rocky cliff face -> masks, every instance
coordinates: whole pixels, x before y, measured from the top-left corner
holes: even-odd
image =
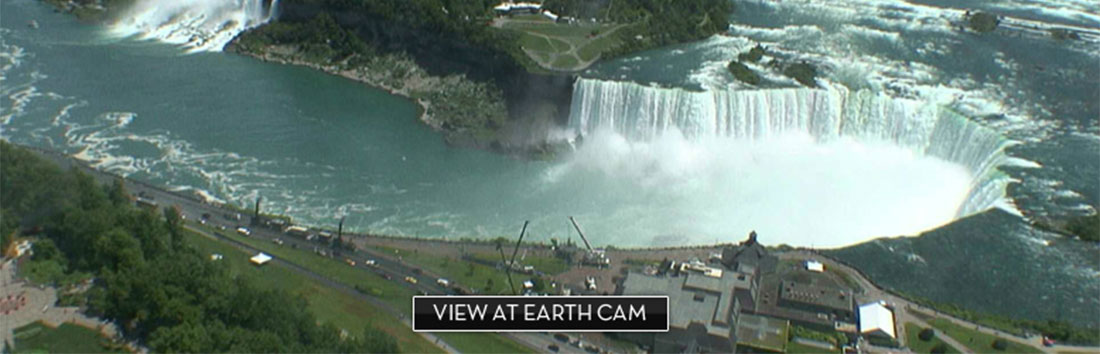
[[[540,144],[545,136],[526,128],[564,125],[568,119],[575,76],[560,74],[538,74],[530,73],[508,54],[495,49],[474,45],[455,34],[425,32],[369,14],[349,12],[329,12],[342,27],[353,29],[366,42],[382,53],[393,52],[404,52],[410,55],[416,64],[434,76],[444,76],[463,73],[469,79],[480,82],[492,82],[502,91],[512,126],[501,130],[505,135],[500,140],[504,146],[494,147],[508,149]],[[308,1],[284,0],[278,2],[279,21],[297,22],[312,19],[325,9],[316,3]]]

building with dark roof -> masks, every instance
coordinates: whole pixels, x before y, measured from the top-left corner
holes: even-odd
[[[769,274],[773,273],[778,262],[778,258],[768,252],[766,248],[757,241],[757,235],[755,231],[752,231],[747,239],[736,246],[728,246],[723,249],[721,256],[721,262],[727,269],[756,275]]]
[[[736,330],[742,306],[735,289],[747,286],[751,285],[751,276],[695,264],[682,264],[677,271],[662,275],[651,275],[635,272],[628,273],[621,286],[620,292],[625,295],[669,295],[669,331],[662,333],[623,333],[624,338],[648,347],[655,352],[733,352],[737,342]]]
[[[838,321],[848,323],[855,323],[854,308],[854,301],[852,291],[831,287],[802,283],[794,281],[782,281],[780,285],[779,305],[782,306],[825,315],[833,322]]]

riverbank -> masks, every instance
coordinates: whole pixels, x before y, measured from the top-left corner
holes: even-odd
[[[256,29],[241,34],[226,47],[225,51],[255,58],[266,62],[307,67],[369,85],[411,100],[419,106],[419,120],[433,129],[443,134],[447,143],[454,146],[484,148],[500,148],[498,130],[507,123],[508,118],[501,91],[490,84],[475,82],[462,75],[433,76],[402,53],[372,55],[356,52],[341,58],[315,54],[316,50],[303,43],[269,43]],[[324,54],[340,55],[339,51],[334,50]]]
[[[79,168],[92,174],[101,183],[108,183],[115,179],[124,179],[130,192],[136,195],[144,191],[161,207],[176,206],[191,220],[199,220],[204,213],[220,220],[225,215],[234,215],[240,210],[204,201],[200,196],[168,191],[162,187],[122,177],[95,169],[82,162],[60,153],[36,148],[28,148],[59,163],[65,168]],[[496,254],[495,240],[479,240],[471,239],[445,240],[426,238],[387,236],[376,234],[345,232],[345,240],[353,241],[360,250],[416,250],[435,259],[462,259],[462,254]],[[719,244],[683,247],[608,249],[607,253],[613,262],[610,271],[591,272],[589,267],[575,267],[554,277],[561,284],[581,284],[587,276],[595,276],[600,284],[613,284],[618,273],[613,270],[634,264],[669,259],[685,260],[694,258],[707,259],[730,242],[724,242]],[[841,260],[827,256],[810,249],[785,247],[781,245],[770,249],[782,257],[803,258],[807,256],[825,260],[834,265],[833,269],[844,269],[866,289],[875,289],[884,296],[925,308],[936,309],[938,313],[952,317],[961,323],[980,323],[991,328],[998,328],[1008,335],[1015,335],[1027,330],[1020,328],[1008,328],[1009,324],[978,320],[972,322],[965,316],[961,316],[948,304],[928,303],[872,281],[870,276]],[[555,257],[550,245],[535,243],[523,243],[525,257]],[[268,227],[261,224],[253,228],[254,234],[269,234],[273,237],[291,238],[276,227]],[[335,229],[312,227],[308,230],[316,235],[325,232],[333,235],[337,234]],[[1035,345],[1037,337],[1017,337],[1019,341]],[[235,223],[249,225],[246,216]],[[506,245],[510,246],[514,239],[505,237]]]

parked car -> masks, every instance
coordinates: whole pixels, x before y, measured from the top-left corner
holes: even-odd
[[[554,344],[551,344],[547,346],[548,347],[546,348],[552,352],[559,352],[560,348],[558,345]]]
[[[365,267],[366,266],[373,267],[377,267],[377,263],[376,261],[372,259],[369,259],[364,262]]]
[[[345,261],[348,265],[354,267],[356,264],[357,263],[353,260],[349,258],[346,258]]]
[[[251,232],[251,230],[246,227],[241,226],[236,229],[236,231],[240,234],[244,236],[250,236]]]
[[[413,284],[417,284],[418,282],[419,281],[415,278],[410,276],[406,276],[405,279],[405,281],[410,283]]]

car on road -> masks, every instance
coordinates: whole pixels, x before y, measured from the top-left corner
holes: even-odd
[[[566,343],[570,342],[570,338],[568,335],[561,333],[555,333],[554,336],[555,339],[564,343]]]
[[[274,239],[273,238],[273,243],[274,243],[281,246],[282,245],[284,244],[284,241],[278,238]]]
[[[371,267],[376,267],[378,266],[376,261],[372,259],[369,259],[364,262],[365,267],[366,266]]]
[[[251,234],[251,230],[247,228],[242,226],[243,227],[239,227],[236,229],[237,233],[238,233],[244,236],[250,236]]]
[[[404,280],[412,284],[417,284],[418,282],[419,281],[415,278],[410,276],[406,276]]]
[[[349,258],[346,258],[345,261],[348,265],[354,267],[356,264],[357,263],[353,260]]]
[[[437,284],[439,284],[441,286],[446,287],[450,286],[450,282],[451,283],[448,279],[443,278],[439,278],[438,280],[437,278]]]
[[[548,347],[546,348],[552,352],[559,352],[560,348],[558,345],[554,344],[551,344],[547,346]]]

